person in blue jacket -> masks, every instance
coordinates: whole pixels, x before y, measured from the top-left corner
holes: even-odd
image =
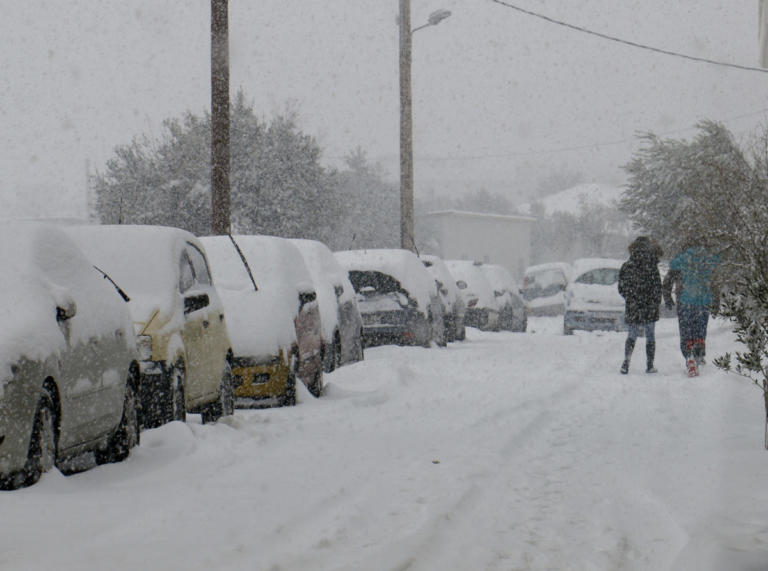
[[[680,339],[680,347],[690,376],[698,374],[698,369],[705,361],[707,328],[711,309],[717,301],[712,285],[713,274],[720,262],[720,256],[709,251],[703,246],[689,244],[669,262],[669,270],[663,281],[663,291],[665,303],[668,308],[673,307],[672,290],[674,285],[677,295],[677,310]]]

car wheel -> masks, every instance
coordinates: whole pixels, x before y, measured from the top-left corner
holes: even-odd
[[[27,486],[36,483],[42,474],[55,466],[57,453],[56,415],[52,397],[48,391],[44,389],[37,406],[33,423],[27,461],[21,474],[14,478],[12,487]]]
[[[180,359],[172,366],[169,376],[169,401],[169,421],[177,421],[186,422],[186,402],[185,397],[186,371],[184,361]]]
[[[234,411],[234,391],[231,364],[228,358],[226,358],[218,393],[218,398],[204,407],[201,412],[202,420],[203,424],[214,422],[224,416],[232,415]]]
[[[110,439],[106,449],[95,451],[95,457],[98,464],[112,463],[121,461],[128,457],[130,449],[140,444],[140,431],[137,394],[131,377],[126,385],[122,417],[117,429]]]
[[[318,397],[322,395],[324,388],[323,377],[323,373],[322,368],[318,368],[314,375],[312,382],[309,384],[308,389],[313,396]]]
[[[572,335],[573,333],[573,329],[564,324],[563,331],[565,336],[566,335]]]
[[[288,376],[286,382],[286,387],[284,396],[281,403],[285,406],[294,406],[296,403],[296,384],[298,364],[298,356],[294,351],[291,355],[288,365]]]
[[[334,337],[333,350],[333,371],[341,366],[342,358],[342,352],[340,336],[337,331]]]

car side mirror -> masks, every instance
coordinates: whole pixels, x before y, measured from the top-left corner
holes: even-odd
[[[299,293],[299,308],[301,309],[303,306],[316,300],[316,292],[312,291],[308,292],[303,292]]]
[[[209,295],[205,294],[201,294],[197,295],[192,295],[184,298],[184,313],[185,315],[203,308],[208,306],[210,303]]]
[[[334,291],[337,298],[341,296],[344,292],[344,287],[341,285],[338,285],[334,286]]]
[[[76,303],[72,300],[68,300],[59,305],[57,305],[56,310],[56,322],[63,322],[68,320],[75,316],[77,312]]]

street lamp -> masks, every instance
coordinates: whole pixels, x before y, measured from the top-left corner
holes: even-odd
[[[413,214],[414,206],[413,183],[412,113],[411,78],[411,41],[413,33],[426,27],[436,25],[451,15],[451,11],[444,9],[437,10],[431,13],[426,24],[412,29],[410,21],[410,0],[400,0],[399,26],[400,40],[399,68],[400,78],[400,156],[401,248],[411,251],[415,251]]]

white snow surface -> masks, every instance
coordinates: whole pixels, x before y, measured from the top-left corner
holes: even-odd
[[[620,333],[577,333],[562,337],[562,318],[530,318],[528,333],[484,333],[468,328],[468,340],[444,349],[388,346],[366,349],[366,359],[326,375],[327,394],[318,400],[301,391],[297,407],[242,411],[217,424],[201,425],[198,416],[143,432],[141,445],[122,463],[99,467],[68,477],[52,471],[33,487],[1,494],[0,569],[17,571],[82,570],[385,570],[759,570],[768,564],[768,453],[763,448],[764,408],[760,391],[747,380],[706,365],[698,379],[685,377],[674,319],[661,320],[657,330],[657,375],[644,374],[642,339],[628,376],[618,374],[625,336]],[[718,321],[710,325],[709,358],[737,347],[727,325]]]
[[[621,198],[622,189],[616,186],[600,183],[584,183],[547,196],[537,201],[543,205],[545,215],[551,215],[557,212],[579,214],[584,206],[615,206]],[[518,206],[517,211],[524,215],[531,215],[531,203],[525,203]]]

